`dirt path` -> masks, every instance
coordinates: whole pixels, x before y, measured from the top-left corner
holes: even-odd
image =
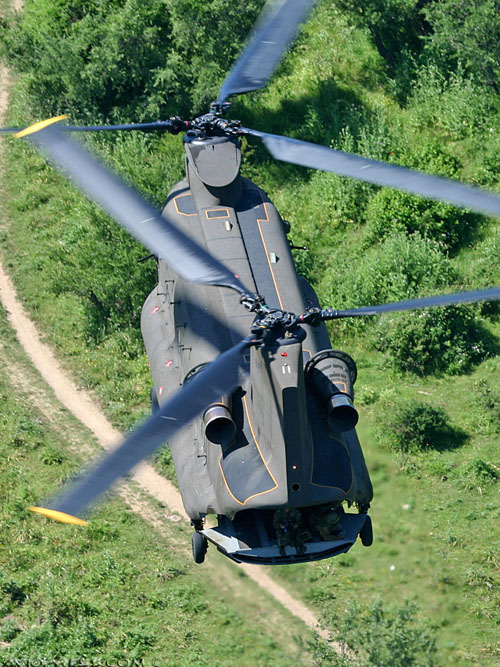
[[[8,319],[15,331],[19,341],[34,365],[45,381],[53,390],[58,400],[81,422],[91,431],[105,450],[112,450],[121,442],[122,436],[110,423],[88,393],[78,388],[64,371],[48,345],[42,341],[34,325],[27,315],[17,296],[11,280],[0,264],[0,302],[6,311]],[[318,620],[308,608],[272,579],[260,566],[243,565],[238,566],[248,576],[289,611],[325,639],[329,639],[328,633],[320,627]],[[161,476],[147,463],[142,463],[133,472],[133,478],[152,496],[163,503],[169,510],[171,520],[187,519],[179,493],[173,484]],[[2,123],[8,101],[8,73],[5,67],[0,67],[0,124]],[[151,519],[149,514],[140,503],[135,502],[132,507],[147,520]],[[131,499],[124,491],[125,498]]]

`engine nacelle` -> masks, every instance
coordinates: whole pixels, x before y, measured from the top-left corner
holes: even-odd
[[[325,350],[318,353],[306,364],[305,371],[307,381],[320,398],[330,429],[339,432],[345,432],[354,428],[358,421],[358,413],[353,403],[354,394],[353,387],[357,374],[356,364],[349,355],[343,352],[334,350]]]

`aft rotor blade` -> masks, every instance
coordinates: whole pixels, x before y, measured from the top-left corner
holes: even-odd
[[[382,162],[322,146],[290,138],[249,129],[242,127],[242,133],[260,138],[274,157],[279,160],[310,168],[323,170],[376,184],[395,188],[440,201],[446,202],[486,214],[500,217],[500,196],[488,192],[481,189],[444,178],[426,174],[393,164]]]
[[[461,292],[452,294],[421,298],[358,308],[346,310],[340,310],[326,309],[321,311],[319,318],[321,320],[327,320],[354,317],[372,316],[384,313],[403,311],[441,306],[457,305],[464,303],[469,303],[487,301],[500,300],[500,287],[495,287],[469,292]]]
[[[88,505],[104,492],[119,478],[126,474],[141,461],[148,457],[212,403],[219,400],[221,396],[231,393],[240,385],[239,373],[246,365],[244,354],[254,340],[254,336],[248,336],[220,356],[186,383],[184,387],[153,416],[129,436],[119,448],[107,456],[85,477],[73,485],[47,507],[30,507],[34,511],[67,523],[83,523],[79,517]]]
[[[241,281],[220,262],[189,238],[172,223],[158,212],[139,195],[93,157],[82,147],[69,139],[60,128],[50,125],[29,133],[29,128],[21,132],[18,136],[25,136],[37,146],[46,150],[51,161],[71,178],[81,190],[98,203],[136,238],[156,255],[167,262],[175,272],[185,279],[191,282],[229,287],[243,294],[248,293]]]
[[[294,37],[300,24],[304,22],[318,0],[280,0],[271,3],[264,10],[255,27],[247,46],[226,78],[219,91],[218,104],[225,102],[230,96],[257,90],[265,86],[280,61],[285,50]]]

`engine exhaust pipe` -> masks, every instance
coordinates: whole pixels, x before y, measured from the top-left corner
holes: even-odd
[[[205,425],[205,434],[208,440],[214,443],[224,446],[229,445],[234,439],[236,435],[236,425],[232,418],[231,413],[228,407],[221,403],[209,405],[203,416],[203,420]]]
[[[329,397],[326,408],[328,425],[333,431],[346,432],[354,428],[358,421],[358,413],[350,397],[346,394],[338,393]]]

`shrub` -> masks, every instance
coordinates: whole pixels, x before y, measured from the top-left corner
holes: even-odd
[[[420,133],[424,127],[434,130],[439,129],[455,141],[477,136],[484,131],[493,115],[497,102],[493,94],[487,91],[472,78],[464,73],[463,68],[459,66],[457,70],[444,75],[433,62],[419,69],[419,76],[413,88],[409,121],[410,127]]]
[[[364,28],[369,30],[378,51],[385,61],[386,68],[392,79],[394,91],[402,102],[408,94],[415,66],[414,59],[419,53],[422,47],[421,35],[425,33],[428,28],[421,10],[421,3],[409,0],[340,0],[339,5],[343,11],[348,12],[350,20],[360,24]]]
[[[42,441],[46,433],[46,426],[40,418],[27,415],[17,411],[11,416],[12,432],[10,444],[16,447],[24,447],[27,445],[34,448],[38,446]],[[3,417],[0,422],[5,422]]]
[[[317,640],[312,647],[318,664],[357,667],[372,665],[379,667],[408,667],[413,666],[432,667],[435,663],[436,649],[433,629],[428,622],[419,618],[417,605],[407,601],[399,606],[384,607],[382,602],[376,600],[367,605],[352,602],[348,608],[335,612],[330,612],[329,626],[336,631],[335,638],[338,642],[336,649]],[[339,644],[343,652],[339,655]]]
[[[465,488],[470,490],[482,485],[487,485],[497,482],[500,478],[500,468],[475,456],[472,460],[461,466],[454,472],[454,476],[459,479]]]
[[[68,112],[80,118],[137,121],[174,113],[185,114],[202,109],[215,97],[217,88],[240,48],[262,5],[262,0],[235,3],[228,0],[207,3],[190,0],[151,0],[146,3],[135,0],[118,0],[108,3],[95,0],[49,3],[44,0],[32,0],[25,12],[14,20],[5,21],[1,35],[2,52],[19,71],[24,73],[29,95],[35,107],[42,109],[47,115]]]
[[[468,281],[477,287],[494,285],[500,283],[500,266],[498,259],[500,256],[500,229],[492,231],[477,247],[477,254],[474,258],[474,261],[469,263],[466,269],[468,273]]]
[[[419,232],[422,237],[427,237],[436,241],[441,248],[455,249],[469,239],[479,220],[479,216],[442,202],[437,202],[397,190],[384,188],[376,193],[369,202],[366,212],[366,242],[370,244],[377,243],[396,231],[403,231],[409,234]],[[419,150],[402,155],[399,161],[409,167],[447,177],[457,177],[460,165],[457,160],[446,152],[433,141]]]
[[[472,397],[472,402],[475,407],[478,415],[474,421],[476,428],[481,431],[481,427],[486,427],[486,432],[500,433],[500,393],[496,388],[491,386],[486,380],[482,379],[474,383],[474,389]]]
[[[21,631],[21,629],[16,621],[13,617],[5,619],[3,623],[0,627],[0,641],[5,642],[11,642]]]
[[[425,50],[427,54],[438,66],[443,73],[453,71],[459,63],[463,63],[468,73],[481,83],[491,86],[498,93],[500,86],[500,17],[497,0],[483,0],[479,2],[472,0],[443,0],[439,2],[425,3],[425,16],[432,28],[427,39]]]
[[[372,194],[375,190],[374,186],[359,180],[325,172],[317,171],[311,176],[311,197],[318,207],[328,212],[329,224],[336,225],[357,222],[363,217],[363,211]],[[355,131],[349,126],[342,129],[337,140],[331,144],[333,148],[349,152],[359,152],[366,154],[367,145],[361,146],[355,136]],[[353,110],[351,121],[356,124],[356,112]]]
[[[436,408],[424,403],[415,401],[404,401],[400,403],[389,404],[384,412],[378,427],[377,437],[385,445],[394,450],[404,453],[415,453],[425,448],[444,449],[454,446],[462,439],[461,434],[450,426],[446,413],[440,408]]]
[[[369,202],[366,213],[367,223],[367,232],[366,241],[371,244],[381,241],[395,231],[403,231],[410,234],[418,231],[422,236],[433,239],[442,247],[446,249],[455,250],[469,238],[477,223],[477,216],[443,202],[434,202],[419,196],[391,189],[382,189]]]
[[[493,351],[494,345],[490,335],[483,327],[477,314],[477,307],[454,306],[446,308],[436,308],[413,311],[383,318],[377,328],[375,343],[377,349],[386,353],[387,363],[399,372],[410,372],[420,376],[439,373],[447,373],[455,375],[465,373],[488,356]]]
[[[45,445],[47,446],[43,447],[40,453],[40,458],[42,462],[46,465],[59,465],[65,461],[67,457],[66,458],[65,454],[56,448],[50,445]]]
[[[441,253],[436,242],[423,238],[417,233],[410,236],[400,232],[394,232],[383,243],[364,251],[358,247],[353,251],[349,246],[332,253],[331,268],[324,273],[324,280],[327,284],[321,291],[320,303],[340,308],[345,308],[369,305],[415,297],[422,291],[430,291],[454,281],[456,275],[449,259]]]
[[[368,406],[374,403],[378,400],[379,393],[374,389],[366,386],[362,386],[357,388],[356,393],[356,403],[359,405],[364,405]]]

